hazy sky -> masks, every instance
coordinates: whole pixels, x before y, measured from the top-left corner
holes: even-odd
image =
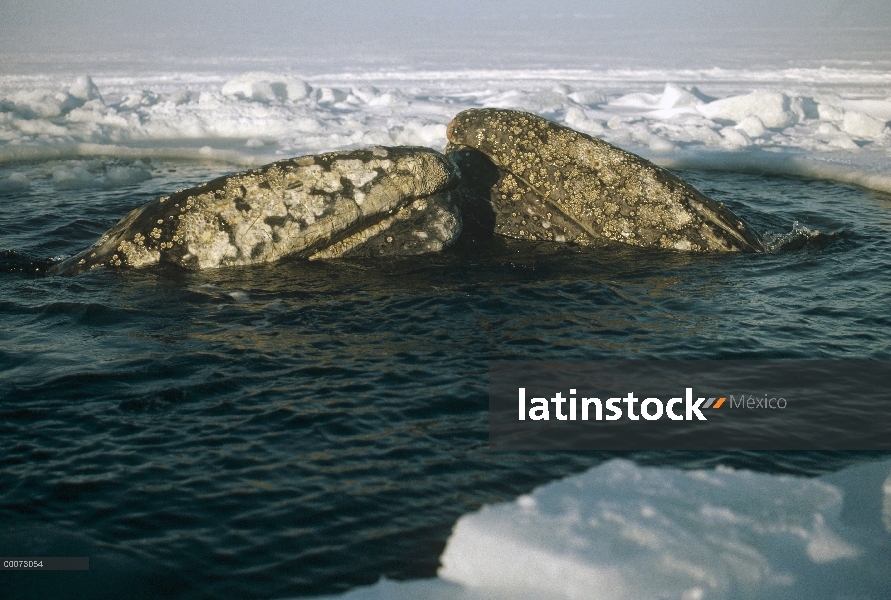
[[[47,55],[94,54],[128,56],[148,61],[165,57],[183,60],[213,56],[250,58],[289,57],[298,62],[356,60],[475,62],[491,65],[561,60],[571,63],[622,61],[652,64],[790,59],[869,59],[888,55],[891,44],[891,2],[887,0],[678,0],[563,0],[510,2],[502,0],[457,0],[432,2],[423,0],[347,1],[297,0],[194,0],[0,0],[0,51],[6,55]]]

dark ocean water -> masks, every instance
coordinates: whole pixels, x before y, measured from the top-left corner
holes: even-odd
[[[380,578],[431,577],[456,518],[487,503],[509,500],[544,483],[595,465],[614,455],[604,453],[496,452],[487,450],[488,362],[509,359],[891,359],[891,197],[836,183],[736,173],[679,172],[683,177],[748,220],[776,249],[771,254],[699,256],[619,248],[598,250],[497,240],[478,250],[401,260],[313,263],[298,261],[193,273],[161,268],[46,279],[38,274],[50,257],[70,255],[93,242],[126,212],[165,192],[198,184],[227,171],[219,166],[154,162],[152,179],[127,189],[55,190],[43,165],[28,165],[31,189],[0,194],[0,340],[0,555],[91,556],[90,572],[0,573],[1,596],[8,598],[273,598],[338,592]],[[644,464],[702,467],[724,464],[770,472],[816,475],[877,457],[878,453],[642,452],[625,454]]]

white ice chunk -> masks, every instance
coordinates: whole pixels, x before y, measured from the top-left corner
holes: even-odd
[[[365,103],[369,102],[380,95],[380,90],[374,86],[368,85],[364,85],[360,86],[352,87],[351,93],[360,100]]]
[[[714,119],[733,121],[738,123],[749,116],[757,116],[766,128],[784,128],[797,122],[804,117],[800,98],[792,99],[781,92],[756,91],[746,95],[729,97],[698,106],[698,111],[709,119]]]
[[[760,118],[754,115],[749,115],[741,120],[737,125],[736,128],[745,133],[750,138],[758,138],[765,135],[766,130]]]
[[[726,469],[684,471],[663,467],[640,467],[625,460],[613,460],[583,473],[545,486],[512,502],[486,507],[458,520],[441,559],[440,578],[400,583],[383,580],[376,585],[351,591],[340,597],[352,599],[415,598],[467,599],[612,600],[803,600],[876,599],[889,597],[891,582],[887,576],[891,555],[891,461],[863,464],[816,479]]]
[[[89,76],[80,76],[75,81],[70,88],[68,93],[73,97],[85,102],[87,101],[101,98],[101,96],[98,88]]]
[[[844,541],[826,526],[823,515],[816,515],[811,534],[806,547],[807,554],[814,563],[820,564],[834,562],[842,559],[855,558],[860,554],[860,549]]]
[[[669,140],[661,136],[652,133],[649,138],[648,145],[651,150],[656,153],[666,153],[671,152],[677,149],[676,145]]]
[[[13,103],[13,111],[23,118],[40,118],[51,119],[62,115],[83,104],[84,102],[66,93],[41,90],[23,90],[9,96]]]
[[[661,96],[658,107],[663,109],[668,108],[691,107],[703,104],[703,101],[693,92],[682,88],[676,85],[668,83]]]
[[[303,100],[309,96],[311,88],[305,81],[293,77],[278,75],[274,73],[260,71],[241,74],[230,80],[222,87],[221,93],[226,96],[232,96],[244,99],[264,102],[283,101],[287,100],[296,101]]]
[[[879,136],[886,130],[886,123],[864,113],[855,111],[847,111],[844,116],[842,123],[842,127],[845,132],[854,137],[861,138],[873,138]]]
[[[566,112],[563,122],[569,127],[587,134],[595,136],[599,136],[603,134],[604,129],[601,122],[591,117],[581,107],[570,107]]]
[[[723,144],[730,148],[740,148],[748,146],[752,143],[747,134],[741,129],[730,127],[724,127],[720,132],[724,139]]]
[[[427,124],[415,121],[409,121],[402,125],[393,127],[389,130],[389,134],[392,144],[399,145],[418,145],[430,147],[444,147],[447,142],[446,131],[446,124],[430,123]]]
[[[177,90],[165,96],[165,100],[171,102],[175,105],[179,106],[190,102],[192,98],[192,93],[188,90]]]
[[[505,92],[498,97],[487,100],[486,104],[491,107],[523,110],[539,114],[551,114],[566,108],[569,103],[567,96],[559,92],[551,91],[540,91],[526,92],[514,89]]]
[[[852,110],[866,114],[874,118],[884,122],[891,121],[891,99],[882,100],[870,99],[863,99],[859,100],[844,100],[838,105],[847,110]]]
[[[636,108],[640,109],[651,110],[659,108],[659,104],[661,96],[645,93],[634,93],[621,96],[609,102],[609,106]]]
[[[659,95],[643,93],[626,94],[610,102],[610,106],[636,108],[647,111],[654,111],[654,116],[662,118],[670,118],[679,114],[696,111],[693,108],[704,103],[699,96],[674,84],[668,83]]]
[[[138,119],[131,112],[129,121],[127,117],[120,114],[113,108],[105,106],[100,99],[94,99],[86,102],[83,106],[73,109],[66,116],[66,120],[73,123],[96,124],[109,125],[124,130],[130,129],[131,125],[138,123]]]
[[[606,99],[604,95],[595,91],[579,91],[568,94],[568,97],[576,103],[587,106],[592,106],[602,104],[606,102]]]
[[[147,171],[138,167],[116,166],[112,166],[105,171],[105,178],[108,183],[113,186],[120,186],[134,184],[152,178],[151,174]]]
[[[408,105],[407,98],[402,93],[397,90],[393,90],[381,94],[369,100],[367,105],[370,107],[387,107],[396,108]]]
[[[139,91],[128,94],[124,97],[119,106],[123,108],[133,109],[151,106],[157,103],[159,99],[158,95],[146,90]]]
[[[819,137],[826,141],[829,146],[833,148],[838,148],[850,150],[858,150],[859,146],[853,141],[849,135],[843,132],[832,123],[821,123],[817,129],[817,133]]]
[[[881,565],[891,564],[891,542],[883,528],[891,461],[867,466],[847,475],[828,476],[829,481],[731,471],[677,471],[665,468],[644,468],[625,461],[612,461],[581,475],[543,487],[531,495],[535,501],[491,506],[458,521],[441,560],[440,577],[479,591],[492,591],[500,595],[532,593],[543,598],[647,599],[697,597],[714,599],[733,598],[833,598],[853,592],[855,597],[880,597],[891,586]]]
[[[97,183],[96,177],[80,165],[68,168],[64,167],[58,167],[54,169],[52,173],[53,185],[58,189],[85,189],[95,186]]]
[[[327,87],[322,87],[315,90],[313,97],[318,104],[333,104],[342,102],[346,100],[348,96],[348,94],[340,89]]]
[[[818,103],[817,107],[819,119],[826,121],[841,121],[844,117],[845,111],[839,107],[826,103]]]
[[[16,192],[25,190],[30,187],[30,181],[23,173],[12,173],[7,177],[0,180],[0,192]]]

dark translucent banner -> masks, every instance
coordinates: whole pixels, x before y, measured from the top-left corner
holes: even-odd
[[[490,363],[490,448],[498,450],[540,449],[545,450],[891,450],[891,361],[846,360],[698,361],[628,361],[497,361]]]
[[[0,560],[0,570],[33,571],[85,570],[89,570],[89,557],[2,557]]]

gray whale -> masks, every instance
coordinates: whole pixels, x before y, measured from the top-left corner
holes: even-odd
[[[462,231],[471,243],[494,233],[520,239],[578,243],[582,245],[617,242],[643,247],[688,251],[766,251],[758,235],[721,203],[713,201],[676,176],[642,158],[599,140],[529,113],[499,109],[471,109],[458,114],[448,126],[446,155],[423,147],[380,147],[287,159],[250,171],[222,178],[154,200],[130,212],[90,248],[48,269],[50,275],[72,275],[100,267],[135,268],[162,263],[197,269],[271,262],[286,256],[314,259],[366,256],[413,255],[439,251],[455,243]]]
[[[477,196],[494,211],[494,233],[521,239],[571,242],[586,245],[608,242],[619,242],[636,246],[687,251],[766,251],[758,235],[723,205],[708,198],[678,177],[642,158],[597,139],[526,112],[486,108],[460,112],[448,126],[446,154],[456,162],[463,174],[462,194]]]
[[[421,147],[375,147],[369,149],[307,156],[285,160],[243,173],[225,177],[157,199],[129,213],[88,249],[50,268],[48,275],[75,275],[98,267],[135,268],[161,263],[196,269],[270,262],[289,255],[313,259],[355,256],[410,255],[439,251],[453,243],[461,233],[461,217],[451,193],[458,183],[458,172],[453,163],[439,152]]]

